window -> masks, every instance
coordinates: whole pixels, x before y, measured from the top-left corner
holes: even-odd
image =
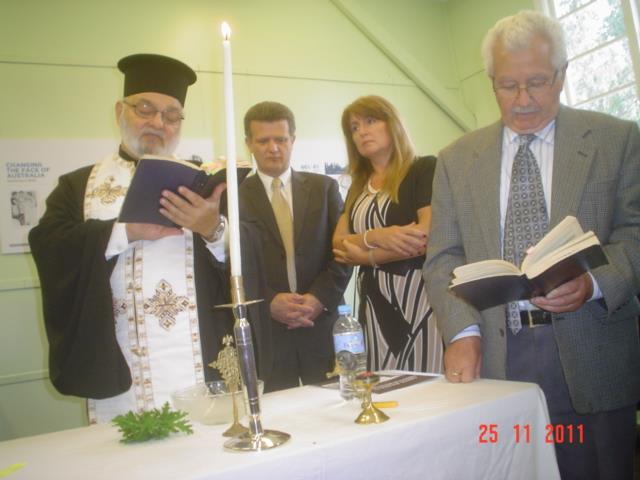
[[[564,28],[569,60],[569,66],[562,99],[563,103],[579,108],[600,111],[640,123],[640,104],[638,82],[640,75],[640,55],[638,51],[638,23],[637,0],[538,0],[539,8],[550,16],[557,18]]]

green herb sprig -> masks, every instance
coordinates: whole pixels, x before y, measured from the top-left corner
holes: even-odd
[[[161,409],[154,409],[140,413],[135,413],[131,411],[123,415],[119,415],[111,421],[123,435],[121,442],[126,443],[143,442],[152,439],[160,439],[168,437],[172,433],[182,432],[188,434],[192,434],[193,432],[191,425],[187,419],[187,413],[180,411],[172,411],[168,402],[166,402]]]

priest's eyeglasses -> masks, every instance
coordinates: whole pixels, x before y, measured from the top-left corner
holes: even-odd
[[[494,80],[493,89],[497,96],[506,100],[513,100],[517,99],[521,91],[525,90],[530,97],[537,98],[547,93],[555,82],[558,75],[558,70],[555,70],[553,77],[551,79],[544,77],[534,77],[526,81],[525,85],[521,85],[514,81],[507,81],[496,84]]]
[[[184,118],[182,111],[178,108],[170,107],[164,110],[160,110],[152,103],[145,100],[141,100],[134,104],[123,100],[122,102],[133,109],[137,116],[146,119],[153,119],[159,112],[164,123],[170,125],[174,125],[182,121]]]

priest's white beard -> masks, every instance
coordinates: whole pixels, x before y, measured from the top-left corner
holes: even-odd
[[[179,141],[179,135],[175,135],[171,141],[167,142],[165,137],[162,132],[152,127],[148,126],[141,130],[138,135],[134,134],[128,124],[123,109],[120,115],[119,124],[122,142],[130,153],[139,158],[146,154],[153,155],[169,156],[174,152]],[[155,135],[165,139],[164,144],[148,143],[141,141],[141,137],[146,134]]]

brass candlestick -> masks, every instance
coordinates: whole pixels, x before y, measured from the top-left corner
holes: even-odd
[[[224,380],[231,395],[233,408],[233,423],[223,434],[223,436],[232,437],[239,435],[250,430],[239,422],[236,394],[240,389],[241,382],[237,350],[233,346],[233,337],[227,334],[223,339],[224,348],[219,353],[216,361],[209,364],[209,366],[218,370]]]
[[[390,419],[388,416],[374,405],[372,401],[372,388],[380,381],[379,376],[372,372],[363,372],[355,376],[354,385],[359,393],[361,391],[362,405],[362,411],[355,420],[355,423],[362,424],[375,424],[382,423]]]

